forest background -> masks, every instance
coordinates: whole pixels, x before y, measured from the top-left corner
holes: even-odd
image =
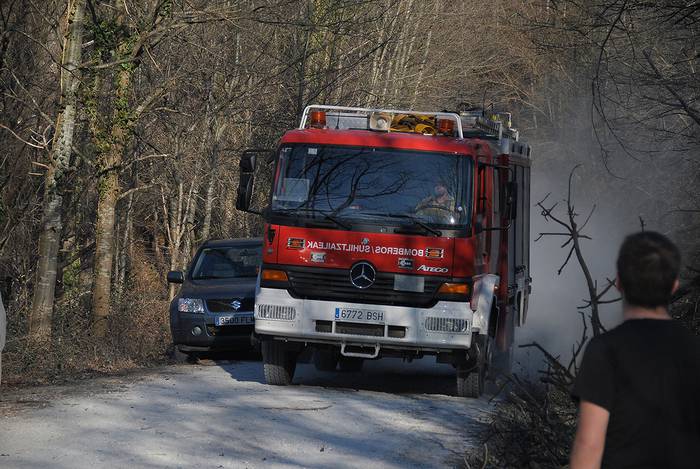
[[[550,201],[565,198],[569,171],[581,164],[573,179],[582,213],[596,203],[604,212],[593,215],[594,239],[584,243],[587,257],[603,260],[601,286],[620,236],[644,227],[663,231],[682,245],[686,258],[682,294],[677,297],[675,313],[697,331],[700,132],[700,5],[697,1],[573,0],[490,1],[400,0],[5,0],[0,5],[0,278],[9,320],[3,379],[9,384],[49,381],[86,372],[106,372],[163,361],[169,344],[167,271],[183,269],[198,245],[206,239],[258,235],[260,222],[235,209],[239,154],[246,148],[272,148],[282,132],[296,126],[304,106],[315,103],[373,107],[461,110],[476,106],[512,111],[517,128],[533,147],[533,202],[552,192]],[[558,335],[553,326],[578,330],[577,291],[568,287],[540,296],[529,313],[547,334]],[[537,273],[554,276],[566,254],[553,239],[541,243],[533,258]],[[533,210],[533,239],[541,227]]]

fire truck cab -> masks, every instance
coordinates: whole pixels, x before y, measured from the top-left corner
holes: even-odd
[[[270,189],[265,190],[268,206],[259,212],[264,217],[263,256],[256,293],[255,331],[262,343],[265,376],[268,384],[285,385],[291,383],[299,354],[312,348],[315,366],[322,370],[360,370],[364,360],[395,356],[410,360],[430,355],[456,368],[457,396],[480,397],[489,368],[509,368],[515,327],[525,323],[531,280],[529,266],[530,147],[519,139],[507,113],[488,114],[480,110],[459,113],[406,111],[315,105],[305,109],[299,128],[285,132],[269,162],[275,162]],[[237,209],[251,211],[256,168],[262,164],[257,154],[249,151],[241,157]]]

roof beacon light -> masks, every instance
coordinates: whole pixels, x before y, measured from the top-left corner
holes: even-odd
[[[427,135],[434,135],[439,134],[437,120],[452,120],[452,130],[446,134],[459,139],[464,138],[462,118],[458,113],[446,112],[383,109],[348,107],[328,105],[310,105],[305,108],[300,121],[299,129],[322,128],[329,126],[335,130],[370,130],[386,132],[403,132]],[[490,125],[495,127],[496,123],[490,122]],[[480,113],[478,118],[482,118]]]
[[[309,127],[314,128],[326,128],[326,112],[324,111],[315,110],[310,112]]]
[[[374,112],[370,113],[369,126],[371,130],[383,131],[388,132],[391,128],[392,120],[392,116],[390,113],[380,112]]]
[[[438,119],[438,133],[444,135],[453,136],[454,132],[454,121],[451,119],[440,118],[442,119]]]

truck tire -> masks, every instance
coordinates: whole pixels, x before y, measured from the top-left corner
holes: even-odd
[[[484,391],[485,373],[479,368],[475,368],[469,371],[458,368],[457,373],[457,397],[480,398]]]
[[[313,361],[316,369],[320,371],[335,371],[337,367],[339,360],[339,353],[334,350],[320,349],[316,349],[314,352]]]
[[[287,385],[291,384],[294,374],[296,366],[296,358],[295,354],[288,350],[285,343],[274,340],[267,340],[262,342],[262,350],[264,370],[264,374],[267,384],[274,385]]]
[[[339,367],[340,371],[347,372],[357,372],[361,371],[364,362],[364,358],[354,357],[341,357],[339,361]]]
[[[470,362],[457,365],[456,382],[457,380],[457,396],[461,397],[478,398],[483,394],[485,386],[486,376],[491,364],[492,338],[486,335],[474,334],[472,341],[472,345],[478,352],[478,356],[474,357]]]

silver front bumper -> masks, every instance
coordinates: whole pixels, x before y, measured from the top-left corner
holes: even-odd
[[[399,306],[374,305],[345,302],[295,299],[284,289],[260,288],[256,297],[255,320],[255,329],[257,334],[321,343],[354,344],[377,344],[387,348],[427,350],[468,349],[471,344],[471,330],[473,313],[468,303],[450,302],[438,302],[433,308],[418,308]],[[334,324],[336,308],[349,308],[384,312],[385,336],[373,336],[337,333],[334,325],[332,332],[317,332],[316,321],[328,321]],[[467,320],[467,327],[463,332],[457,333],[432,331],[425,328],[428,317]],[[292,316],[289,312],[294,310],[293,319],[264,319],[260,313],[261,309],[270,310],[269,304],[278,307],[275,311],[281,311],[279,317],[288,318]],[[405,327],[405,336],[401,338],[387,336],[387,326]]]

